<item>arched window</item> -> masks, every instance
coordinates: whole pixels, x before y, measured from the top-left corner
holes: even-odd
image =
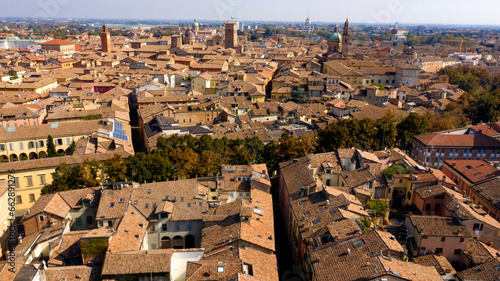
[[[164,236],[161,240],[161,249],[167,249],[172,248],[171,241],[170,237],[166,236]]]
[[[187,235],[185,239],[185,243],[186,245],[185,247],[186,249],[191,248],[195,248],[195,237],[192,235]]]
[[[173,248],[176,249],[183,249],[184,247],[184,242],[182,237],[180,236],[175,236],[173,239]]]

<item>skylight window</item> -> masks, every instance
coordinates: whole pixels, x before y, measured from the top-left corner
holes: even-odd
[[[365,244],[364,240],[360,239],[360,240],[353,242],[352,244],[354,248],[358,248],[364,245],[365,245]]]
[[[58,123],[51,123],[50,126],[50,128],[58,128]]]
[[[119,201],[119,203],[123,203],[124,202],[124,198],[120,198]]]
[[[16,127],[7,127],[7,132],[15,132],[16,131]]]
[[[114,206],[114,202],[111,202],[110,204],[110,208],[113,208]]]
[[[151,189],[148,189],[147,192],[147,194],[151,194]]]
[[[313,224],[316,224],[322,221],[318,218],[312,221]]]

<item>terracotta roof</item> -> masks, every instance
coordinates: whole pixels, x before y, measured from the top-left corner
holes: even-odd
[[[410,222],[412,226],[416,228],[418,232],[423,233],[422,235],[431,236],[460,237],[472,237],[472,236],[466,227],[454,222],[451,217],[427,216],[422,216],[412,215],[408,217]]]
[[[275,251],[274,234],[274,225],[272,199],[272,195],[254,188],[251,192],[252,202],[241,199],[221,206],[210,212],[210,215],[225,215],[226,217],[218,223],[203,229],[202,234],[202,246],[207,252],[222,247],[233,240],[239,239],[271,251]],[[248,214],[248,208],[252,209],[251,217],[246,222],[242,222],[240,218],[240,214]],[[241,210],[245,208],[243,212]]]
[[[109,244],[108,251],[111,253],[115,253],[140,250],[142,244],[145,237],[147,231],[148,223],[147,219],[142,216],[134,207],[130,205],[127,209],[127,213],[122,218],[118,227],[115,235],[111,237],[111,240]]]
[[[310,252],[310,257],[315,276],[317,281],[328,280],[364,280],[378,277],[383,266],[376,254],[388,249],[386,245],[374,231],[370,231],[353,239],[347,240],[338,244],[328,244]]]
[[[422,266],[434,267],[440,275],[445,275],[448,273],[453,276],[456,272],[452,265],[449,262],[444,256],[437,256],[432,254],[428,254],[422,256],[413,258],[413,262],[417,264],[424,265]]]
[[[418,188],[415,189],[415,193],[418,194],[419,197],[423,199],[429,198],[440,194],[446,193],[447,191],[443,186],[439,185],[433,185],[429,186],[425,186]]]
[[[482,196],[496,207],[500,209],[500,179],[496,178],[498,179],[493,179],[484,183],[472,186],[472,189]]]
[[[29,214],[27,214],[26,218],[30,218],[43,212],[49,213],[60,217],[65,218],[71,208],[58,193],[52,194],[42,195],[35,203],[30,209]]]
[[[485,248],[488,247],[481,242],[479,241],[469,241],[467,248],[463,253],[474,265],[481,264],[486,262],[489,260],[494,259],[498,259],[498,257],[487,249]]]
[[[136,251],[117,253],[107,253],[104,262],[101,274],[105,276],[108,275],[115,275],[148,274],[169,273],[171,269],[171,257],[175,249],[156,249],[158,250]]]
[[[75,42],[68,41],[59,39],[55,39],[42,43],[39,44],[41,45],[66,45],[75,44]]]
[[[80,281],[96,281],[100,280],[100,267],[95,267],[84,265],[80,265],[78,266],[71,266],[53,267],[49,267],[45,270],[45,274],[46,280],[57,281],[82,280]]]
[[[459,159],[455,160],[445,160],[444,162],[451,170],[456,172],[467,179],[472,184],[484,181],[488,179],[500,176],[500,171],[498,170],[485,160],[462,160]]]
[[[57,127],[51,124],[43,124],[32,126],[23,126],[15,127],[15,132],[10,132],[7,127],[0,128],[0,141],[3,142],[28,139],[37,139],[41,138],[46,139],[48,135],[52,135],[54,138],[78,135],[90,135],[93,133],[98,131],[100,120],[89,120],[91,121],[69,122],[58,123]]]
[[[15,169],[17,171],[23,171],[32,169],[36,169],[50,167],[55,167],[60,164],[65,163],[69,165],[77,164],[82,163],[86,160],[92,161],[90,160],[103,161],[111,158],[115,156],[113,155],[118,155],[123,158],[130,156],[131,154],[123,151],[114,152],[100,153],[84,155],[75,155],[59,157],[45,158],[31,160],[11,162],[4,163],[0,163],[0,172],[5,172],[11,169]]]
[[[430,266],[425,266],[418,264],[410,262],[405,262],[400,260],[383,258],[379,258],[386,272],[397,277],[404,278],[408,280],[415,281],[441,281],[443,280],[440,275],[436,269]]]
[[[485,135],[470,135],[448,134],[431,133],[429,134],[421,135],[414,137],[419,141],[428,146],[453,147],[500,147],[500,141]]]
[[[475,281],[492,280],[496,280],[500,278],[500,270],[497,269],[500,268],[500,261],[496,260],[497,259],[493,259],[483,264],[478,265],[465,270],[461,271],[456,274],[457,278],[462,281]]]

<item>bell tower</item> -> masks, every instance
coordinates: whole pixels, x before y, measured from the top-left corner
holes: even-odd
[[[348,55],[349,49],[349,33],[350,35],[349,28],[349,22],[347,18],[343,28],[342,45],[342,54],[344,55]]]
[[[112,47],[111,42],[110,33],[108,29],[105,25],[103,25],[100,36],[101,36],[101,46],[102,52],[110,52],[112,51]]]

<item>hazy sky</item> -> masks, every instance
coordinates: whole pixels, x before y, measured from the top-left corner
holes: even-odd
[[[241,18],[242,21],[248,20],[277,21],[303,21],[307,16],[308,9],[312,21],[335,22],[343,22],[348,14],[351,22],[381,23],[428,23],[461,24],[477,24],[500,25],[500,0],[479,0],[475,1],[455,0],[346,0],[342,1],[328,0],[314,0],[308,1],[300,0],[198,0],[184,1],[156,0],[19,0],[17,1],[4,1],[0,13],[0,17],[27,17],[104,18],[157,19],[178,19],[219,20],[223,21],[229,20],[231,16]]]

